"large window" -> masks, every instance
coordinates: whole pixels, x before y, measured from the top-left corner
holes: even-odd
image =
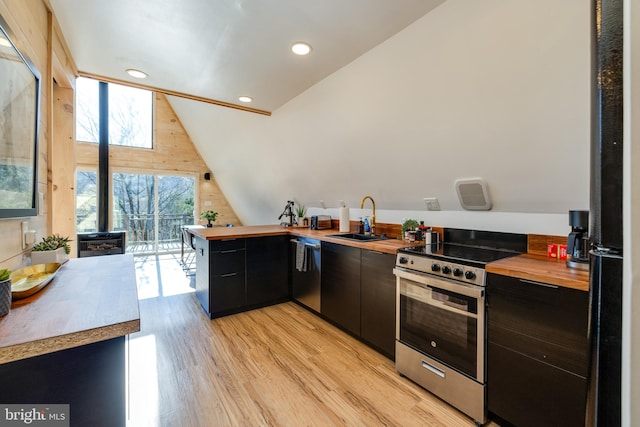
[[[109,83],[108,87],[109,99],[109,144],[141,148],[152,148],[152,129],[153,93],[145,90]],[[78,141],[91,142],[97,143],[99,139],[99,126],[98,81],[86,78],[78,78],[76,82],[76,137]]]
[[[92,232],[97,231],[97,217],[96,213],[97,201],[97,174],[95,170],[87,169],[79,169],[76,174],[76,228],[77,232]]]

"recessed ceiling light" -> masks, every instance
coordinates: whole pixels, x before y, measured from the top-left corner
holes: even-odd
[[[296,42],[291,46],[291,50],[294,54],[302,56],[309,54],[311,50],[311,45],[305,42]]]
[[[247,96],[241,96],[237,99],[240,101],[246,103],[252,102],[253,99],[251,97]]]
[[[8,39],[4,38],[5,37],[0,37],[0,46],[4,46],[8,47],[11,46],[11,45]]]
[[[136,78],[143,79],[147,77],[147,74],[142,71],[134,69],[127,69],[126,72],[131,76]]]

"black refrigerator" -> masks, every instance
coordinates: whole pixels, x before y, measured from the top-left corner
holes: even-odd
[[[591,242],[590,265],[590,325],[591,359],[586,420],[587,426],[621,426],[622,309],[623,235],[622,210],[623,198],[623,0],[592,0],[592,85],[590,199],[590,234]]]

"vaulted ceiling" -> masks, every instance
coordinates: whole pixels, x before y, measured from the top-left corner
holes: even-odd
[[[84,73],[144,84],[149,86],[234,104],[241,104],[237,97],[250,96],[254,101],[243,106],[271,112],[307,89],[426,14],[444,0],[249,0],[49,0],[79,70]],[[302,58],[291,53],[291,44],[304,40],[312,45],[312,53]],[[144,81],[133,79],[124,70],[133,68],[149,74]]]

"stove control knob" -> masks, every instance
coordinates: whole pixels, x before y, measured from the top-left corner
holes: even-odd
[[[453,275],[457,277],[459,277],[463,275],[463,270],[459,268],[454,268],[453,271]]]
[[[466,271],[465,274],[465,278],[469,280],[474,280],[476,278],[476,274],[472,271]]]
[[[440,265],[435,263],[431,265],[431,269],[433,272],[437,272],[440,271]]]
[[[442,273],[446,274],[450,274],[451,272],[451,268],[447,266],[443,266],[442,269]]]
[[[402,264],[407,264],[408,262],[408,258],[404,257],[400,257],[399,259],[399,263]]]

